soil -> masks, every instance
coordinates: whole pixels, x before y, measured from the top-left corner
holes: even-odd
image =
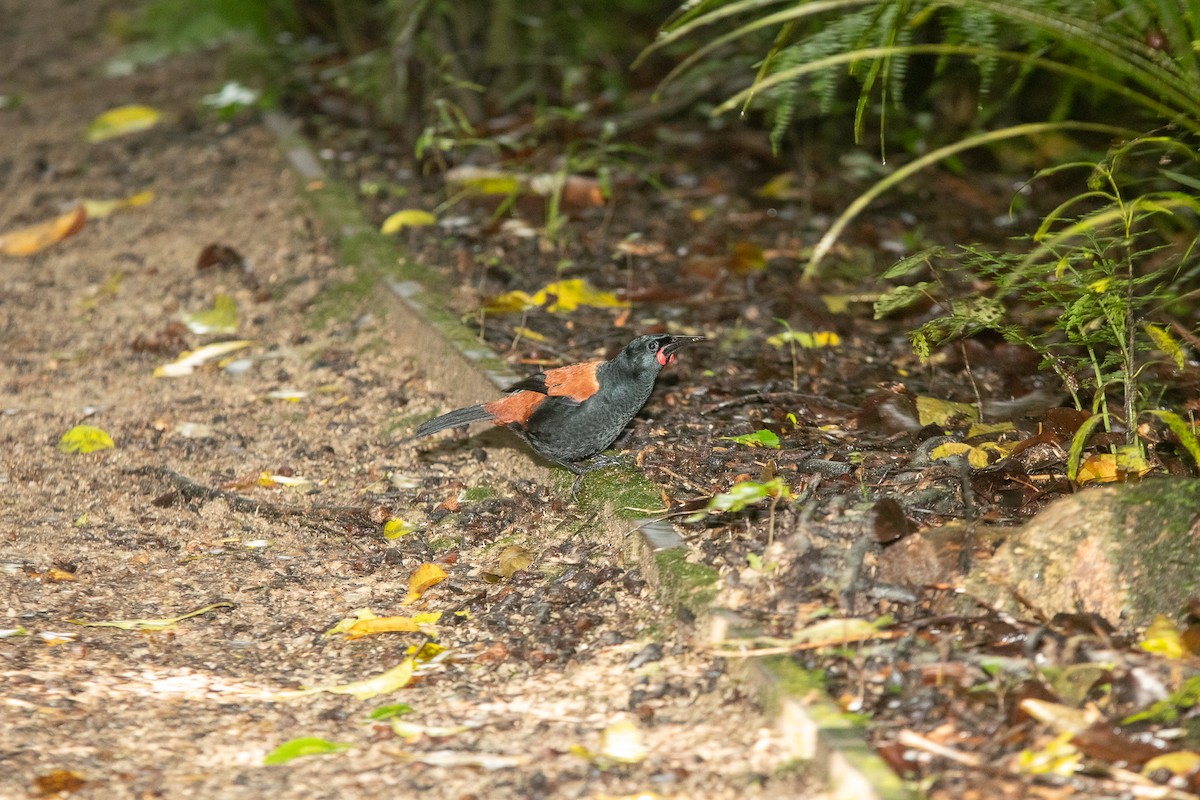
[[[545,473],[511,445],[424,457],[395,433],[443,405],[423,358],[378,298],[334,321],[317,312],[327,289],[354,278],[307,212],[269,134],[252,118],[222,121],[198,110],[198,99],[222,84],[212,53],[183,57],[113,77],[103,70],[121,46],[104,32],[120,22],[121,2],[4,2],[0,177],[0,230],[11,230],[56,216],[83,199],[116,199],[153,189],[153,202],[92,220],[75,236],[31,257],[0,257],[0,650],[0,796],[262,798],[619,796],[651,791],[677,797],[802,796],[803,779],[780,763],[785,749],[721,659],[696,651],[638,574],[569,501],[546,488]],[[231,365],[209,364],[184,377],[155,377],[155,369],[217,338],[181,326],[181,315],[210,308],[221,294],[234,298],[241,315],[235,338],[252,341]],[[382,616],[441,611],[435,658],[421,633],[390,633],[353,640],[327,632],[363,607]],[[90,145],[82,132],[99,113],[132,102],[161,109],[166,119],[148,131]],[[416,654],[421,660],[413,683],[367,700],[333,692],[286,696],[298,687],[330,687],[373,678]],[[641,732],[648,755],[625,763],[597,756],[605,730],[629,722]],[[263,765],[275,747],[305,736],[346,744],[346,751]],[[81,423],[110,433],[115,447],[88,454],[59,452],[60,437]],[[410,576],[423,563],[438,563],[449,576],[406,607]],[[204,611],[157,631],[79,624],[176,617]],[[533,560],[509,577],[495,577],[503,549]],[[397,702],[412,706],[397,725],[369,714]],[[389,519],[402,519],[414,532],[391,540],[382,534]]]

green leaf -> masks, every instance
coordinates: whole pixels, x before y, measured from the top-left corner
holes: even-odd
[[[69,454],[74,453],[86,454],[115,447],[114,440],[104,431],[97,427],[89,425],[78,425],[73,428],[63,435],[59,441],[57,446],[60,452]]]
[[[1069,452],[1067,477],[1072,481],[1077,481],[1083,449],[1093,429],[1106,418],[1107,413],[1099,413],[1090,417],[1082,423],[1073,438]]]
[[[883,273],[882,280],[892,280],[906,276],[918,270],[929,266],[929,260],[945,254],[945,248],[938,246],[934,246],[922,250],[906,257],[897,262]]]
[[[875,319],[880,319],[896,311],[902,310],[916,303],[929,299],[931,295],[927,288],[933,285],[929,282],[920,282],[910,286],[898,286],[891,289],[875,301],[874,308]]]
[[[1168,410],[1152,410],[1146,412],[1163,420],[1178,438],[1180,442],[1192,457],[1194,462],[1200,467],[1200,443],[1190,425],[1176,413]]]
[[[199,335],[212,334],[228,335],[236,333],[238,325],[238,308],[235,299],[228,294],[218,293],[214,299],[214,304],[212,308],[185,315],[183,321],[191,332]]]
[[[722,439],[749,446],[764,446],[778,449],[780,445],[778,435],[771,431],[763,429],[753,433],[729,437],[721,437]]]
[[[1147,334],[1157,348],[1167,354],[1180,370],[1186,366],[1186,358],[1182,348],[1175,338],[1165,326],[1158,325],[1151,323],[1146,323],[1144,327]]]
[[[381,706],[373,710],[369,715],[369,719],[378,721],[390,719],[414,712],[413,707],[405,703],[398,703]]]
[[[697,521],[705,516],[707,511],[735,513],[768,497],[786,499],[792,496],[790,489],[779,477],[766,482],[750,481],[740,482],[731,487],[729,491],[715,496],[710,500],[706,510],[689,516],[688,521]]]
[[[316,737],[300,737],[281,744],[265,757],[263,761],[264,765],[282,764],[300,757],[341,752],[353,748],[352,744],[332,742]]]

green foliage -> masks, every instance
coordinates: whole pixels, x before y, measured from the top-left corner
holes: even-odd
[[[1119,415],[1130,444],[1135,444],[1137,421],[1148,400],[1143,371],[1146,352],[1162,351],[1178,366],[1184,354],[1167,329],[1148,320],[1174,302],[1200,239],[1195,232],[1198,199],[1174,188],[1162,189],[1161,162],[1179,149],[1171,138],[1152,137],[1117,146],[1096,165],[1067,164],[1039,173],[1039,178],[1081,165],[1090,167],[1086,190],[1068,199],[1048,214],[1031,240],[1034,245],[1025,253],[997,253],[974,247],[925,251],[905,259],[885,274],[896,279],[932,266],[942,257],[953,259],[946,270],[964,270],[972,280],[986,282],[988,290],[966,297],[938,297],[945,292],[931,281],[896,288],[876,303],[877,316],[894,312],[921,298],[937,298],[945,312],[911,333],[914,349],[923,359],[944,343],[985,330],[997,331],[1008,340],[1031,346],[1043,356],[1043,365],[1057,373],[1078,407],[1098,413],[1089,423],[1110,425],[1109,397],[1120,399],[1123,407]],[[1157,413],[1196,460],[1195,437],[1171,414]],[[1012,313],[1007,304],[1016,301],[1036,309],[1036,317],[1050,322],[1050,330],[1038,330]],[[1070,454],[1071,472],[1077,470],[1087,430],[1081,429]],[[1129,198],[1126,186],[1142,191]]]
[[[779,477],[767,481],[742,481],[732,486],[728,492],[718,494],[711,499],[706,510],[692,515],[688,521],[697,521],[704,518],[708,511],[736,513],[769,497],[772,501],[772,506],[781,499],[791,498],[791,490]]]
[[[729,437],[720,437],[723,439],[735,442],[736,443],[754,447],[761,446],[777,449],[780,447],[778,435],[772,431],[763,429],[752,433]]]
[[[1049,75],[1029,97],[1043,103],[1048,89],[1058,97],[1049,107],[1036,106],[1049,122],[1023,124],[976,134],[922,156],[876,184],[847,208],[817,245],[804,273],[810,280],[847,223],[880,194],[919,170],[964,150],[1014,136],[1058,130],[1103,130],[1101,124],[1063,120],[1080,98],[1092,99],[1109,119],[1116,110],[1144,131],[1169,124],[1155,139],[1173,141],[1176,159],[1197,152],[1192,139],[1200,135],[1200,58],[1193,43],[1200,39],[1200,7],[1189,0],[738,0],[713,0],[682,6],[647,53],[700,38],[702,43],[665,78],[663,86],[711,61],[721,61],[733,45],[755,42],[768,33],[774,37],[751,84],[718,106],[714,113],[757,106],[773,118],[772,139],[778,146],[805,95],[816,97],[829,110],[838,85],[858,84],[854,135],[861,141],[870,110],[878,108],[881,134],[889,111],[914,93],[905,87],[913,63],[934,61],[933,70],[924,69],[927,89],[940,76],[961,76],[968,65],[974,68],[979,104],[975,122],[981,126],[1019,93],[1031,74]],[[1161,189],[1153,202],[1180,208],[1193,204],[1198,181],[1192,172],[1163,171],[1161,175],[1187,190]],[[1103,218],[1084,214],[1075,227],[1056,231],[1062,244]],[[1142,189],[1124,184],[1124,196],[1134,205]],[[1132,141],[1139,131],[1107,129]],[[1050,226],[1065,217],[1066,208],[1046,219]]]
[[[263,758],[263,765],[276,765],[286,763],[297,758],[315,755],[337,753],[353,748],[352,744],[333,742],[316,737],[301,737],[284,742]]]

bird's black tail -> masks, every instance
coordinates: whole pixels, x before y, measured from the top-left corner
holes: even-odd
[[[479,421],[492,420],[492,416],[482,404],[455,410],[423,422],[416,430],[412,438],[420,438],[447,429],[460,426]]]

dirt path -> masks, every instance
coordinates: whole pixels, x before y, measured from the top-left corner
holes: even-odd
[[[1,93],[20,102],[0,111],[0,231],[40,222],[82,199],[114,199],[153,189],[154,202],[90,222],[79,234],[31,258],[0,257],[0,629],[0,796],[264,798],[599,796],[651,791],[667,797],[796,796],[796,777],[774,773],[782,749],[719,660],[697,654],[664,618],[644,583],[573,509],[521,474],[541,475],[519,451],[494,450],[466,475],[394,441],[409,417],[433,408],[426,371],[382,306],[367,306],[346,321],[314,326],[313,300],[352,270],[335,262],[266,131],[253,120],[224,125],[197,114],[197,99],[221,85],[210,53],[122,77],[101,78],[101,66],[118,51],[102,35],[109,13],[123,4],[90,1],[3,4]],[[284,690],[363,680],[402,664],[420,634],[387,634],[351,641],[325,632],[362,607],[382,615],[411,613],[401,604],[416,566],[436,560],[450,575],[414,607],[446,613],[437,635],[450,656],[421,667],[411,687],[368,699],[325,693],[282,700]],[[235,299],[241,316],[235,338],[252,341],[233,370],[209,365],[184,378],[154,378],[156,368],[213,339],[181,328],[179,315],[211,307],[220,293]],[[146,132],[91,145],[81,135],[95,115],[128,102],[165,111],[165,122]],[[638,725],[649,753],[643,762],[603,769],[570,748],[600,749],[602,731],[623,719]],[[264,767],[262,758],[283,742],[307,735],[352,746],[344,752]],[[58,438],[81,422],[111,434],[115,448],[86,455],[59,453]],[[150,632],[79,626],[70,622],[174,617],[215,604],[219,606],[166,630]],[[533,564],[510,579],[491,580],[502,547],[523,546]],[[197,260],[210,244],[233,248],[253,270],[249,277],[233,259],[199,270]],[[410,704],[411,732],[368,717],[373,708]],[[416,531],[393,541],[380,533],[388,518],[405,519]],[[306,480],[304,487],[262,486],[263,474]]]

